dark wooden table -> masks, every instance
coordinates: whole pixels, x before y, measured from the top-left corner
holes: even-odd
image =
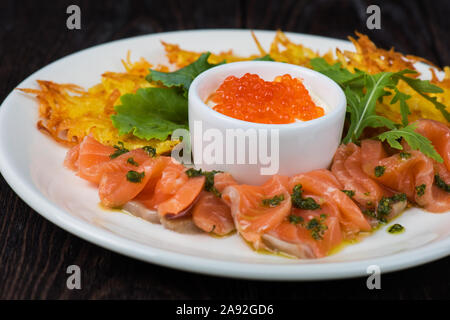
[[[136,35],[183,29],[224,28],[278,29],[343,38],[357,30],[369,34],[378,45],[388,48],[394,46],[400,51],[425,57],[439,65],[450,65],[450,1],[333,1],[265,1],[261,0],[221,1],[168,0],[162,1],[29,1],[1,0],[0,5],[0,102],[28,75],[51,62],[71,53],[100,43]],[[450,257],[423,266],[382,276],[382,289],[369,291],[366,287],[366,279],[303,283],[261,282],[218,278],[177,271],[141,262],[113,253],[82,240],[47,221],[26,205],[0,177],[0,298],[7,299],[215,299],[321,298],[388,299],[414,299],[450,298]],[[382,29],[373,31],[366,30],[366,7],[374,2],[380,4],[382,12]],[[79,32],[66,30],[66,7],[71,4],[79,4],[82,12],[82,28]],[[66,287],[66,267],[73,264],[80,265],[82,272],[82,289],[70,291]]]

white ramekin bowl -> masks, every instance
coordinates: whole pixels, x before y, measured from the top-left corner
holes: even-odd
[[[346,110],[346,99],[343,91],[333,80],[315,71],[295,65],[284,63],[261,61],[247,61],[225,64],[212,68],[202,73],[192,82],[189,92],[189,124],[191,136],[191,142],[195,167],[205,170],[217,170],[229,172],[239,183],[254,184],[260,184],[269,179],[272,174],[290,175],[328,167],[341,140]],[[273,81],[276,76],[287,74],[302,79],[307,89],[328,106],[329,110],[324,116],[313,120],[288,124],[266,124],[254,123],[235,119],[215,111],[204,102],[218,88],[225,78],[231,75],[240,77],[247,73],[253,73],[268,81]],[[257,132],[257,138],[261,138],[260,132],[268,131],[267,143],[269,150],[268,155],[273,152],[271,164],[265,159],[254,154],[251,144],[248,139],[244,150],[232,149],[226,139],[227,133],[237,129],[243,129],[246,133]],[[220,136],[224,138],[222,148],[217,148],[213,152],[208,146]],[[276,133],[272,129],[278,131],[278,146],[271,150],[270,137],[276,138]],[[234,150],[235,161],[226,161],[227,153],[231,156],[230,150]],[[245,163],[237,163],[237,153],[246,158]],[[265,139],[258,139],[258,153],[260,149],[259,143]],[[278,164],[276,164],[276,154],[278,154]],[[214,155],[209,157],[204,155]]]

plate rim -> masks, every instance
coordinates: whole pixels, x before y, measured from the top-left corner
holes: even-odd
[[[421,265],[450,255],[450,237],[414,249],[369,259],[341,262],[297,264],[265,263],[231,262],[168,251],[132,240],[96,226],[89,222],[75,216],[55,204],[42,193],[33,182],[31,187],[26,183],[14,169],[7,156],[7,150],[3,142],[4,138],[0,137],[0,172],[8,184],[19,197],[41,216],[68,232],[91,243],[120,254],[143,261],[170,268],[196,273],[224,277],[258,280],[297,281],[329,280],[368,276],[367,267],[371,265],[378,265],[382,273],[386,273]],[[69,59],[73,56],[102,47],[140,38],[159,37],[172,34],[214,32],[250,32],[250,29],[192,29],[148,34],[120,39],[96,45],[71,53],[56,60],[35,71],[18,84],[16,88],[26,82],[36,74],[63,60]],[[286,36],[292,35],[315,39],[320,38],[324,40],[350,44],[345,40],[294,32],[285,32]],[[14,89],[7,96],[0,106],[0,125],[6,118],[5,106],[13,98]],[[275,34],[275,30],[255,30],[254,33],[270,33]],[[59,212],[65,212],[64,219]]]

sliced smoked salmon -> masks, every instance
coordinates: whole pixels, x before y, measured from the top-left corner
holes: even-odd
[[[151,158],[141,149],[137,149],[130,152],[123,154],[115,159],[111,160],[103,165],[101,169],[101,178],[99,186],[99,194],[102,204],[108,207],[119,207],[132,200],[141,192],[152,177],[154,171],[157,171],[161,161],[159,158]],[[130,173],[134,173],[137,178],[130,177]]]
[[[206,232],[210,232],[221,236],[226,235],[235,230],[234,222],[231,213],[230,207],[219,196],[212,192],[203,191],[193,208],[192,212],[193,220],[197,227]],[[217,173],[214,177],[214,186],[219,193],[222,193],[225,188],[231,185],[236,185],[237,183],[229,173]]]
[[[342,191],[342,186],[333,174],[329,170],[321,169],[299,174],[290,179],[289,184],[291,191],[295,186],[300,184],[305,192],[323,198],[326,202],[333,203],[339,210],[339,220],[345,238],[352,238],[360,231],[370,231],[371,227],[358,206]]]
[[[267,248],[261,240],[262,234],[267,232],[278,225],[290,214],[291,208],[291,201],[290,194],[288,190],[288,177],[276,175],[274,175],[265,183],[261,186],[241,185],[234,185],[226,187],[221,195],[224,201],[229,204],[236,228],[240,235],[256,249]],[[270,200],[274,200],[271,204]]]
[[[356,201],[363,209],[367,209],[375,207],[384,195],[388,195],[386,190],[378,183],[367,175],[362,169],[362,163],[380,158],[385,157],[380,141],[364,140],[361,148],[353,143],[343,144],[339,147],[335,155],[331,170],[346,191],[352,195],[352,199]]]
[[[310,197],[316,201],[321,203],[320,208],[313,210],[305,210],[293,208],[289,216],[280,224],[266,233],[262,237],[264,243],[270,250],[287,254],[300,258],[306,259],[311,258],[320,258],[329,254],[331,250],[339,245],[344,240],[339,221],[339,208],[333,203],[325,200],[318,196],[305,194],[305,197]]]
[[[82,178],[96,184],[99,184],[102,174],[101,170],[103,165],[111,160],[110,155],[114,153],[116,149],[112,147],[106,146],[97,141],[90,136],[86,136],[80,144],[78,164],[78,175]]]

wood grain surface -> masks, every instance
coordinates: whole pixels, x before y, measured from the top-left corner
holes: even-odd
[[[33,72],[66,55],[94,45],[130,36],[175,30],[209,28],[237,28],[276,29],[343,38],[357,30],[370,35],[377,45],[388,48],[394,46],[398,51],[425,57],[439,65],[450,65],[450,1],[348,1],[340,0],[300,1],[265,1],[261,0],[219,1],[170,0],[160,1],[49,1],[1,0],[0,5],[0,102],[21,81]],[[365,278],[337,281],[296,283],[245,281],[206,276],[177,271],[137,261],[111,252],[79,239],[47,221],[25,204],[0,177],[0,299],[267,299],[272,298],[285,299],[340,298],[363,299],[448,299],[450,282],[450,257],[408,270],[382,275],[382,290],[367,290]],[[382,30],[369,31],[365,26],[367,5],[377,3],[382,9]],[[66,27],[66,7],[71,4],[79,4],[82,14],[82,30],[69,32]],[[82,290],[68,290],[66,286],[66,267],[73,264],[80,266],[82,273]]]

